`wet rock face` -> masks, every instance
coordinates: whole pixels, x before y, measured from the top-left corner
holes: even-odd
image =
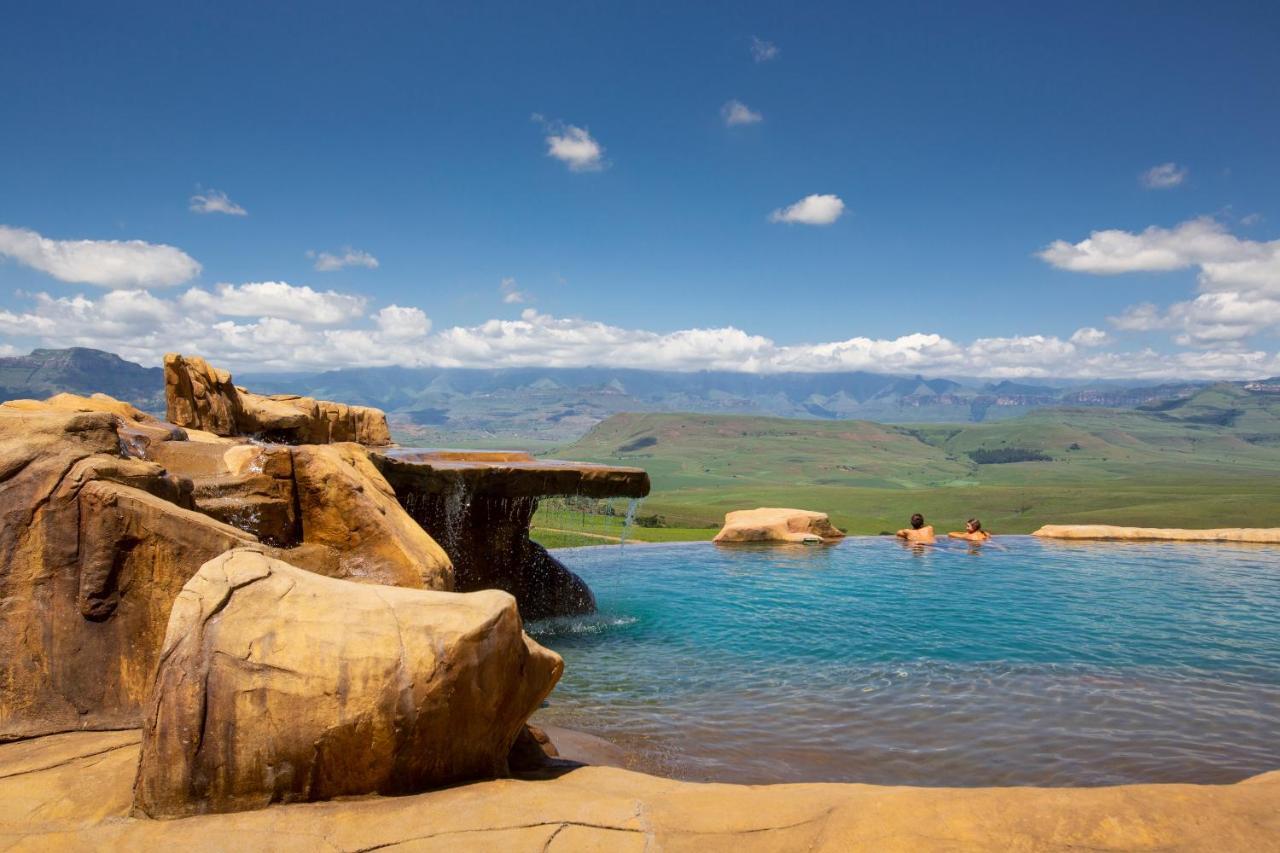
[[[135,724],[145,697],[171,602],[199,564],[226,550],[255,541],[252,536],[192,510],[191,482],[172,475],[155,463],[122,456],[117,416],[105,411],[36,410],[6,405],[0,410],[0,740],[81,728],[107,728]]]
[[[375,408],[342,404],[294,395],[258,395],[236,386],[229,372],[211,366],[201,358],[170,353],[164,359],[167,418],[179,426],[200,429],[221,436],[250,435],[285,444],[319,444],[350,441],[370,446],[383,446],[392,443],[384,412]]]
[[[506,775],[508,755],[529,716],[553,688],[563,669],[562,659],[525,636],[513,598],[497,591],[460,595],[357,584],[316,576],[248,548],[211,559],[188,583],[174,605],[147,714],[134,799],[135,811],[155,818],[259,808],[274,802],[298,802],[369,793],[403,794],[462,780]]]
[[[585,583],[528,536],[539,495],[575,494],[593,497],[644,497],[651,488],[647,474],[640,469],[536,460],[525,453],[485,452],[372,451],[371,457],[395,491],[406,510],[448,553],[454,565],[455,589],[462,591],[493,588],[514,594],[525,619],[595,612],[595,597]]]
[[[565,567],[542,546],[528,538],[530,523],[538,502],[530,497],[508,498],[482,494],[471,496],[460,490],[442,493],[414,491],[412,481],[398,480],[401,500],[415,521],[446,547],[454,566],[454,588],[460,591],[499,589],[514,595],[525,620],[596,612],[595,597],[585,581]]]

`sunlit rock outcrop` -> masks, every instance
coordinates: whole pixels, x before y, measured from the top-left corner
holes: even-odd
[[[136,725],[174,597],[202,563],[231,548],[261,542],[294,565],[328,576],[421,589],[451,590],[452,566],[447,555],[402,507],[361,446],[353,444],[294,446],[256,444],[168,424],[110,397],[58,395],[46,401],[13,400],[0,406],[0,632],[0,740],[78,728],[92,729]]]
[[[295,395],[258,395],[235,385],[229,371],[212,367],[202,358],[170,353],[164,359],[167,418],[179,426],[197,428],[221,436],[251,435],[286,444],[319,444],[348,441],[370,446],[389,445],[391,440],[385,414],[379,409],[331,402]]]
[[[66,406],[0,406],[0,675],[0,740],[71,729],[135,725],[155,664],[170,604],[199,564],[230,548],[254,542],[253,536],[193,510],[190,481],[167,472],[161,465],[123,455],[117,416],[105,411],[65,411]]]
[[[724,525],[713,541],[720,543],[814,543],[836,541],[844,537],[844,533],[832,525],[827,514],[813,511],[784,508],[758,508],[727,513]]]
[[[562,660],[524,635],[514,599],[498,590],[458,595],[352,583],[316,576],[248,548],[211,559],[186,585],[173,608],[145,725],[134,803],[136,811],[156,818],[251,809],[274,803],[319,800],[366,793],[401,794],[471,778],[490,778],[507,774],[507,756],[530,715],[551,690],[563,670]]]
[[[391,487],[370,460],[367,451],[355,444],[322,445],[292,448],[294,483],[304,542],[328,549],[333,561],[325,566],[298,563],[326,575],[420,589],[454,590],[454,567],[448,554],[402,507]]]

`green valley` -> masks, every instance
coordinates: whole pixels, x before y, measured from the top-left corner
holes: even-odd
[[[556,449],[555,456],[647,468],[655,486],[640,515],[660,518],[661,528],[635,531],[642,540],[669,529],[671,538],[709,538],[727,510],[759,506],[793,506],[827,511],[837,525],[854,533],[880,533],[901,527],[911,512],[919,511],[940,527],[955,528],[973,514],[996,532],[1027,533],[1046,523],[1107,523],[1160,526],[1273,526],[1280,522],[1280,396],[1269,389],[1255,391],[1225,382],[1194,394],[1136,409],[1066,408],[1037,410],[1016,419],[980,424],[885,425],[868,421],[818,421],[730,415],[676,414],[619,414],[605,420],[576,442]]]

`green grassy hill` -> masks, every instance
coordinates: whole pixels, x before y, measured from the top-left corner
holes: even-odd
[[[836,524],[857,533],[876,533],[901,527],[910,513],[918,510],[939,526],[958,528],[967,516],[978,515],[996,532],[1026,533],[1048,522],[1186,526],[1280,526],[1280,397],[1225,385],[1213,386],[1189,398],[1137,410],[1045,409],[1016,419],[984,424],[893,426],[864,421],[826,422],[740,416],[662,414],[623,414],[609,418],[579,440],[554,452],[559,457],[646,467],[655,486],[641,513],[662,515],[670,527],[702,528],[719,522],[727,510],[765,505],[793,506],[830,512]]]

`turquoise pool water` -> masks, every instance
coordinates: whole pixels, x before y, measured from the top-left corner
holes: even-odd
[[[1280,549],[1231,545],[1055,543],[1024,537],[1003,537],[981,548],[957,542],[913,550],[888,539],[854,539],[826,547],[629,546],[563,550],[556,554],[596,590],[601,612],[591,617],[530,623],[530,633],[566,657],[566,675],[536,719],[599,734],[631,751],[637,768],[687,779],[745,782],[840,781],[927,785],[1087,785],[1166,781],[1226,783],[1280,767]]]

